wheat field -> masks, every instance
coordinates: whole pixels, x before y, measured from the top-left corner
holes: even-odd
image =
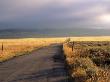
[[[31,52],[34,50],[38,49],[42,47],[47,46],[54,43],[59,43],[64,41],[64,38],[24,38],[22,39],[0,39],[0,62],[2,62],[14,57],[30,53]]]
[[[68,37],[71,38],[72,41],[110,41],[110,36],[86,36],[82,37]]]
[[[53,43],[60,43],[64,42],[67,38],[70,38],[72,42],[73,41],[110,41],[110,36],[105,36],[97,37],[91,36],[93,37],[66,37],[52,38],[29,38],[15,39],[0,39],[0,62],[4,61],[17,56],[21,55],[26,54],[36,49],[38,49],[44,46],[47,46]],[[2,49],[3,46],[3,51]]]

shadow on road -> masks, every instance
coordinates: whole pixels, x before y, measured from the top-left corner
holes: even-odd
[[[47,61],[49,59],[49,61],[53,60],[51,61],[53,62],[51,67],[43,68],[44,69],[39,69],[39,71],[36,70],[38,69],[35,69],[36,71],[31,72],[27,73],[23,73],[20,75],[18,76],[20,77],[16,77],[12,80],[7,82],[70,82],[69,78],[70,80],[68,72],[66,67],[65,58],[63,54],[62,47],[62,45],[61,45],[57,47],[58,49],[58,51],[53,55],[52,56],[50,59],[48,58],[51,56],[46,57],[48,56],[45,57],[47,58],[43,57],[41,58],[44,58],[42,62]],[[46,53],[48,50],[44,48],[44,50],[47,50]]]

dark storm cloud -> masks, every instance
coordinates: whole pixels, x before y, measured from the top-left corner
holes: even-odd
[[[77,27],[84,28],[82,27],[91,28],[109,28],[110,24],[110,5],[109,7],[110,1],[108,0],[43,0],[45,1],[37,0],[0,0],[0,28],[15,28],[19,27],[32,28],[48,28],[46,27],[55,28],[73,28]]]

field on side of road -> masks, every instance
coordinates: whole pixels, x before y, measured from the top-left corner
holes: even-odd
[[[81,40],[78,36],[77,38],[79,38],[75,41],[68,42],[64,44],[63,45],[64,55],[65,53],[67,63],[68,65],[69,70],[69,74],[70,74],[73,80],[73,82],[110,82],[110,72],[109,74],[110,68],[110,45],[109,38],[102,38],[100,41],[100,38],[90,38],[90,37],[85,39],[85,40],[81,38]]]
[[[64,38],[25,38],[23,39],[0,39],[0,62],[2,62],[14,57],[22,55],[27,54],[36,49],[38,49],[42,47],[47,46],[53,43],[59,43],[64,41]]]
[[[20,55],[27,54],[32,51],[36,49],[38,49],[44,46],[47,46],[53,43],[58,43],[62,42],[61,43],[65,41],[68,37],[60,37],[58,38],[30,38],[16,39],[0,39],[0,62],[2,62],[9,59]],[[110,41],[110,37],[108,36],[102,36],[100,37],[69,37],[71,40],[78,41]]]
[[[87,37],[83,36],[85,37],[71,37],[70,36],[71,40],[76,41],[110,41],[110,36],[85,36]]]

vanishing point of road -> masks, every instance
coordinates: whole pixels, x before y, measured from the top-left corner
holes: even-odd
[[[62,45],[58,44],[54,44],[40,49],[38,50],[33,51],[30,55],[25,55],[17,57],[5,62],[1,63],[0,64],[0,82],[69,82],[68,79],[69,78],[65,66],[64,58],[62,54]]]

